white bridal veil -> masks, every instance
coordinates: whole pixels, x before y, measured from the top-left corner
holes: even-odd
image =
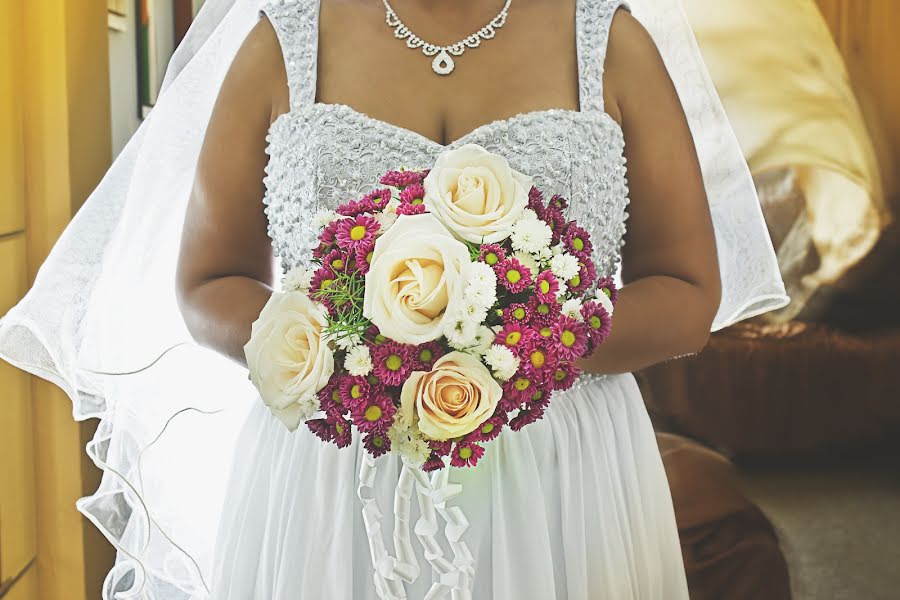
[[[74,419],[100,418],[98,431],[86,450],[104,474],[96,494],[79,500],[78,507],[118,549],[118,559],[104,586],[104,598],[188,599],[206,597],[211,555],[237,430],[256,395],[243,367],[192,341],[178,309],[175,294],[175,270],[185,210],[203,137],[220,84],[240,44],[256,22],[263,0],[208,0],[170,63],[157,105],[58,240],[27,295],[0,320],[0,358],[60,386],[72,400]],[[714,221],[724,293],[714,330],[785,304],[787,299],[748,168],[702,60],[679,0],[630,0],[630,8],[655,39],[678,90],[695,139]]]

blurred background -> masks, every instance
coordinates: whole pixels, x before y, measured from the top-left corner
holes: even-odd
[[[900,204],[900,0],[684,0],[691,22],[751,169],[792,302],[785,309],[716,333],[704,353],[637,373],[654,423],[673,494],[692,599],[886,600],[899,598],[900,578]],[[203,0],[5,0],[0,6],[0,315],[21,299],[56,239],[154,104],[169,58]],[[114,561],[113,549],[74,507],[75,499],[94,491],[100,476],[83,451],[96,425],[72,421],[70,402],[56,386],[1,363],[0,382],[6,411],[0,423],[0,598],[7,600],[83,600],[99,598],[102,580]]]

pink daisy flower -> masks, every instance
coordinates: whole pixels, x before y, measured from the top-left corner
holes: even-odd
[[[470,466],[475,467],[484,454],[484,448],[477,444],[472,442],[458,442],[455,446],[451,455],[451,465],[460,468]]]
[[[612,318],[603,306],[596,302],[591,301],[583,304],[581,312],[588,330],[592,344],[594,348],[602,344],[610,333]]]
[[[351,414],[353,421],[361,432],[386,432],[393,422],[396,407],[388,396],[383,394],[370,394],[364,401],[360,402],[353,407]]]
[[[322,230],[318,237],[319,241],[323,244],[330,246],[336,243],[336,235],[339,223],[342,219],[338,219],[331,222],[326,226]]]
[[[550,326],[555,323],[558,317],[561,313],[562,306],[558,301],[546,302],[539,299],[534,295],[529,298],[528,305],[532,313],[534,324],[539,327],[544,326]]]
[[[534,333],[530,328],[525,325],[513,322],[507,324],[496,334],[495,343],[504,345],[511,349],[516,356],[523,356],[530,348],[533,342],[534,337]]]
[[[503,428],[506,424],[508,420],[507,414],[503,411],[497,410],[494,415],[473,432],[475,438],[473,441],[484,442],[488,442],[498,437]]]
[[[597,283],[597,291],[605,293],[610,299],[613,305],[615,306],[618,300],[619,292],[616,285],[611,277],[607,277],[599,280]]]
[[[543,200],[543,193],[536,187],[532,186],[529,191],[527,207],[535,212],[539,218],[542,218],[545,207]]]
[[[439,456],[433,453],[426,462],[422,465],[422,470],[426,472],[430,472],[437,471],[442,469],[446,466],[443,459]]]
[[[564,246],[569,253],[584,259],[589,258],[593,249],[592,243],[588,232],[574,222],[571,222],[566,229],[562,239]]]
[[[478,260],[492,267],[495,267],[506,258],[506,251],[498,244],[483,244],[480,248],[479,258]]]
[[[374,243],[369,245],[360,245],[355,248],[353,252],[355,268],[362,276],[369,272],[374,251]]]
[[[423,214],[426,212],[426,208],[424,204],[402,204],[398,206],[396,211],[398,215],[414,215]]]
[[[337,242],[340,247],[349,250],[353,250],[360,246],[368,246],[372,245],[379,230],[380,226],[374,218],[363,215],[357,215],[356,217],[343,219],[339,220],[336,235]]]
[[[418,206],[424,204],[425,189],[421,183],[415,181],[400,192],[399,197],[401,203]]]
[[[344,402],[340,392],[340,384],[343,377],[333,376],[323,388],[317,393],[320,403],[320,407],[328,414],[344,415],[348,412],[349,408]]]
[[[444,350],[437,342],[427,342],[417,346],[412,349],[414,365],[412,370],[417,371],[430,371],[435,361],[446,353]]]
[[[509,426],[512,431],[519,431],[524,427],[539,420],[543,417],[545,408],[541,407],[535,407],[522,410],[510,421]]]
[[[518,372],[508,381],[503,384],[502,388],[504,393],[501,405],[504,411],[509,412],[530,399],[537,389],[537,381],[528,373],[523,370]]]
[[[330,415],[325,419],[332,431],[332,439],[339,448],[343,448],[349,446],[352,441],[352,434],[351,423],[341,416],[334,415]]]
[[[508,291],[514,294],[521,292],[528,288],[532,283],[532,278],[530,270],[514,257],[508,257],[494,267],[496,273],[499,281]]]
[[[553,334],[553,340],[555,343],[554,351],[557,356],[564,360],[574,360],[586,354],[589,335],[585,324],[565,315],[561,315],[558,319],[557,323],[552,326]]]
[[[527,405],[531,407],[537,407],[546,408],[549,404],[551,396],[550,394],[542,389],[535,389],[528,401]]]
[[[334,249],[325,256],[322,260],[322,266],[327,267],[336,273],[345,271],[349,266],[349,262],[346,255],[339,249]]]
[[[424,178],[426,172],[413,170],[393,170],[386,173],[379,180],[380,184],[394,187],[401,188],[421,182]]]
[[[415,365],[414,357],[414,347],[392,341],[386,341],[371,347],[371,351],[374,367],[373,372],[384,385],[393,386],[399,386],[405,381]]]
[[[370,211],[375,212],[383,210],[386,205],[391,200],[392,194],[391,190],[387,188],[384,188],[375,190],[365,195],[360,201],[360,203],[371,207]]]
[[[532,318],[532,313],[528,305],[521,303],[515,303],[508,306],[502,310],[502,317],[504,324],[516,323],[523,324],[528,323]]]
[[[336,212],[340,215],[346,217],[354,217],[361,214],[364,214],[370,211],[372,207],[371,203],[365,203],[361,201],[351,200],[337,207]]]
[[[391,445],[389,438],[385,433],[377,432],[373,432],[366,435],[363,440],[366,450],[374,457],[378,457],[390,451]]]
[[[558,210],[563,211],[568,207],[568,202],[565,198],[558,194],[553,195],[548,203],[548,208],[554,208]]]
[[[544,382],[552,373],[555,367],[557,360],[552,352],[546,348],[536,345],[534,345],[523,358],[521,368],[522,372],[528,375],[532,381],[539,382]]]
[[[324,442],[331,442],[333,438],[333,429],[328,423],[326,419],[314,419],[306,421],[306,424],[310,431],[317,437]]]
[[[578,274],[568,282],[569,291],[575,294],[580,294],[587,290],[596,278],[596,271],[591,259],[579,262],[580,266],[580,270]]]
[[[581,374],[581,370],[572,363],[565,361],[560,361],[554,367],[553,371],[548,379],[548,382],[554,390],[562,391],[571,388],[577,378]]]
[[[353,408],[366,400],[373,391],[371,386],[365,377],[355,376],[346,376],[341,378],[339,389],[339,396],[341,404],[349,409]]]
[[[559,290],[559,283],[555,275],[551,271],[547,270],[540,273],[535,280],[535,295],[539,302],[546,303],[556,303],[556,295]]]
[[[310,285],[310,297],[324,304],[329,307],[333,307],[327,294],[328,291],[335,282],[337,275],[327,266],[321,266],[313,275]]]
[[[448,441],[442,441],[430,440],[428,443],[432,450],[434,455],[440,457],[449,455],[451,451],[452,447],[452,442]]]

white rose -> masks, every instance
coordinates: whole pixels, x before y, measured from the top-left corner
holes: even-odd
[[[479,359],[461,352],[450,352],[434,362],[431,372],[414,371],[404,384],[401,393],[401,414],[403,419],[416,420],[419,430],[428,437],[435,440],[445,440],[469,434],[492,416],[502,395],[502,389]]]
[[[443,332],[445,314],[459,311],[465,287],[463,271],[470,263],[469,251],[465,245],[456,239],[430,214],[401,215],[395,224],[376,241],[370,268],[365,277],[363,315],[376,325],[384,336],[402,343],[418,344],[437,339]]]
[[[251,381],[258,390],[263,401],[292,432],[318,408],[311,398],[326,385],[335,370],[332,350],[322,339],[322,333],[327,324],[327,318],[321,306],[314,302],[304,293],[295,291],[286,293],[277,292],[272,294],[258,317],[251,326],[251,336],[244,348]]]
[[[424,202],[427,209],[432,213],[459,238],[474,243],[496,243],[510,236],[513,224],[520,218],[527,203],[529,192],[532,186],[532,179],[512,169],[505,158],[489,152],[477,144],[466,144],[457,149],[446,151],[439,156],[423,183],[425,190]]]

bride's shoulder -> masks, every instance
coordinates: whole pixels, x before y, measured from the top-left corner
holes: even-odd
[[[656,83],[667,81],[669,76],[660,53],[651,35],[638,19],[627,10],[623,9],[615,12],[610,28],[604,70],[604,101],[607,109],[617,117],[618,108],[629,95],[639,94],[647,82]]]
[[[255,101],[265,101],[271,104],[273,115],[285,111],[289,103],[286,72],[279,39],[272,24],[266,16],[262,15],[246,36],[232,62],[226,80],[234,83],[239,92],[254,97]]]

